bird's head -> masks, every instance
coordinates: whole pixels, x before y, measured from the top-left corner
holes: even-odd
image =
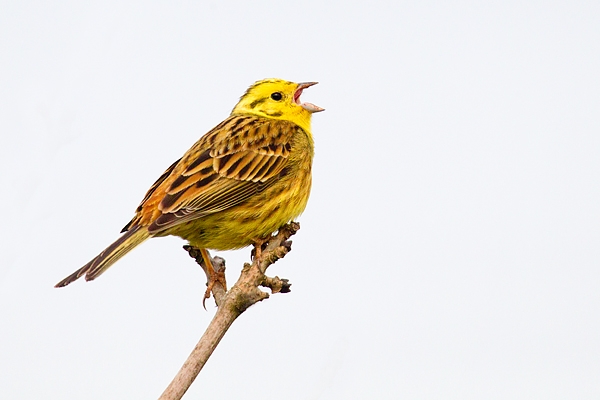
[[[310,103],[304,103],[299,100],[303,90],[316,84],[316,82],[301,83],[297,83],[286,81],[279,79],[264,79],[250,86],[233,110],[232,115],[237,114],[254,115],[262,117],[285,120],[290,121],[298,125],[306,131],[310,133],[310,121],[312,113],[323,111],[324,109]]]

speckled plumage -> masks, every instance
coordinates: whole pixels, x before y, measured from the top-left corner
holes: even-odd
[[[56,285],[58,287],[64,286],[86,274],[86,280],[94,279],[130,250],[149,237],[173,235],[188,240],[193,247],[220,250],[241,248],[269,235],[283,225],[301,214],[306,206],[311,188],[311,170],[314,148],[310,125],[311,113],[323,110],[309,103],[299,103],[299,97],[303,89],[313,84],[300,84],[274,79],[267,79],[256,83],[243,95],[229,117],[198,140],[181,158],[171,165],[151,187],[137,209],[134,218],[123,228],[121,237],[86,265]]]

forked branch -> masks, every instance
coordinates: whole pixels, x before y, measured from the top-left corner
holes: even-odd
[[[255,244],[252,254],[254,255],[252,264],[245,263],[239,279],[228,292],[218,281],[212,288],[212,292],[218,307],[217,312],[198,343],[175,377],[158,400],[179,400],[189,388],[222,338],[236,318],[252,305],[269,297],[269,294],[259,289],[259,286],[270,288],[273,293],[286,293],[290,291],[291,284],[285,279],[266,277],[265,273],[268,267],[291,251],[291,243],[288,239],[300,229],[299,223],[291,222],[280,229],[277,234],[271,236],[268,240]],[[199,249],[189,246],[184,246],[191,256],[204,268]],[[225,260],[219,257],[213,257],[212,262],[214,269],[225,269]]]

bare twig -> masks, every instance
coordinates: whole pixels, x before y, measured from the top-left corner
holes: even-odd
[[[264,280],[261,284],[261,286],[269,288],[273,294],[278,293],[287,293],[291,291],[291,285],[288,279],[281,279],[277,276],[271,278],[265,276]]]
[[[253,250],[254,258],[252,264],[245,263],[238,281],[228,292],[218,283],[213,286],[212,290],[218,309],[207,329],[178,373],[160,397],[159,400],[177,400],[181,399],[205,364],[212,353],[235,319],[252,305],[269,297],[269,294],[260,290],[258,286],[269,287],[273,293],[286,293],[290,291],[291,284],[285,279],[266,277],[264,273],[268,267],[291,251],[291,241],[287,240],[301,228],[298,223],[293,222],[281,228],[277,234],[272,236],[266,241],[256,244]],[[190,246],[185,246],[186,251],[202,265],[199,250]],[[215,256],[212,260],[214,269],[226,267],[223,259]]]

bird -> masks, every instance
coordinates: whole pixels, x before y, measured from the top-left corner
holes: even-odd
[[[307,205],[311,187],[314,143],[311,127],[311,115],[325,110],[321,107],[300,100],[302,91],[318,82],[296,83],[280,79],[270,78],[255,82],[244,93],[227,118],[205,134],[179,159],[170,166],[148,190],[131,220],[121,231],[122,235],[98,255],[82,267],[56,284],[57,288],[66,286],[84,275],[86,281],[94,280],[128,252],[151,237],[176,236],[188,241],[191,246],[200,249],[210,279],[204,299],[209,298],[212,285],[220,279],[212,266],[207,249],[219,251],[238,249],[258,243],[301,214]]]

